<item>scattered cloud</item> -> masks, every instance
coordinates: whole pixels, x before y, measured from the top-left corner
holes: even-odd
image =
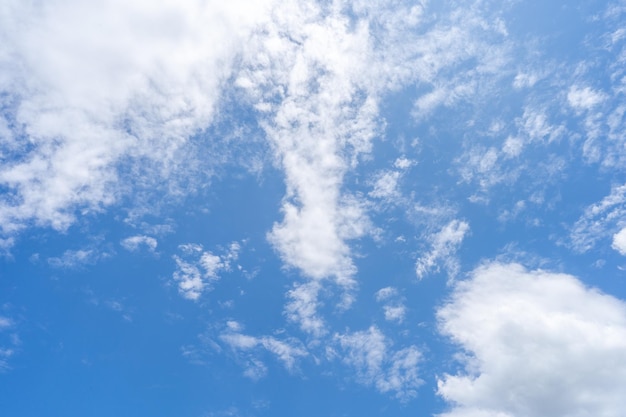
[[[387,321],[394,321],[398,323],[403,323],[406,313],[406,308],[403,297],[401,297],[397,289],[392,287],[385,287],[376,292],[375,296],[376,300],[383,305],[384,316]]]
[[[59,257],[51,257],[47,260],[49,265],[56,268],[74,269],[93,264],[104,258],[108,257],[109,255],[105,253],[101,253],[95,249],[79,249],[77,250],[67,250]]]
[[[176,270],[173,275],[174,281],[178,283],[179,292],[185,298],[192,300],[197,300],[204,292],[212,289],[212,285],[220,279],[219,273],[231,271],[232,263],[237,261],[241,247],[240,242],[232,242],[223,252],[221,255],[216,255],[210,251],[205,251],[201,244],[188,244],[180,245],[179,248],[182,254],[172,256],[176,264]]]
[[[16,353],[18,348],[21,343],[20,339],[16,331],[16,324],[14,320],[6,316],[0,315],[0,373],[7,371],[10,367],[9,361]]]
[[[570,88],[570,89],[567,95],[567,99],[570,105],[577,111],[590,110],[597,105],[603,102],[607,97],[604,93],[594,90],[589,87],[583,87],[575,85]]]
[[[415,269],[418,278],[421,279],[431,273],[435,273],[440,271],[440,265],[443,264],[449,277],[453,278],[458,272],[459,266],[455,255],[470,229],[468,223],[458,220],[452,220],[438,232],[431,235],[428,240],[429,240],[431,248],[428,252],[418,258]]]
[[[253,379],[258,379],[266,374],[267,370],[265,365],[258,356],[260,349],[272,354],[284,365],[286,369],[292,372],[296,369],[298,360],[308,355],[307,351],[304,347],[301,342],[293,338],[281,340],[271,336],[264,336],[258,337],[246,335],[240,332],[244,329],[240,323],[233,321],[228,321],[226,330],[218,337],[221,341],[235,351],[240,352],[249,353],[245,361],[246,366],[245,375]]]
[[[372,326],[367,330],[335,335],[336,340],[345,354],[342,361],[356,370],[358,382],[367,385],[373,385],[379,391],[383,393],[391,392],[401,400],[408,400],[415,397],[417,388],[424,382],[419,378],[418,366],[422,359],[420,351],[413,346],[394,351],[391,348],[391,343],[376,326]]]
[[[150,252],[154,252],[158,244],[157,240],[153,237],[142,235],[136,235],[123,239],[120,243],[123,248],[131,252],[135,252],[140,250],[144,248]]]
[[[570,236],[572,245],[574,249],[580,252],[585,252],[591,249],[599,240],[606,239],[617,231],[617,226],[622,224],[626,219],[626,185],[612,187],[611,193],[600,201],[586,208],[582,216],[576,221],[571,230]]]
[[[616,416],[621,415],[626,405],[622,390],[626,382],[626,304],[622,301],[585,286],[575,277],[540,270],[528,271],[518,264],[491,263],[476,269],[468,280],[458,282],[450,299],[437,313],[441,332],[461,348],[463,353],[458,356],[464,369],[458,374],[440,376],[437,392],[453,407],[441,417],[496,416]]]

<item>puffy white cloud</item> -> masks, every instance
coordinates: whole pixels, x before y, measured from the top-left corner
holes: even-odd
[[[407,400],[413,398],[416,394],[416,389],[424,382],[419,378],[418,366],[422,358],[421,354],[417,348],[413,346],[394,351],[391,348],[391,342],[376,326],[372,326],[367,330],[344,334],[336,334],[335,338],[345,353],[343,357],[343,362],[355,368],[357,375],[357,380],[364,385],[374,385],[378,391],[383,393],[392,392],[401,400]]]
[[[443,263],[449,276],[454,277],[458,271],[458,262],[455,255],[466,235],[470,229],[468,223],[458,220],[452,220],[439,231],[430,237],[431,247],[430,251],[419,258],[416,263],[416,273],[418,278],[421,279],[430,273],[440,271],[439,263]]]
[[[155,238],[149,236],[141,235],[136,235],[124,239],[119,243],[127,250],[133,252],[137,251],[144,247],[151,252],[154,252],[157,246],[158,242]]]
[[[604,93],[594,90],[589,87],[583,87],[575,85],[568,90],[567,99],[570,105],[577,110],[589,110],[598,104],[603,102],[607,97]]]
[[[492,263],[476,269],[468,280],[458,282],[450,299],[437,313],[441,332],[463,349],[459,357],[464,370],[454,375],[443,375],[438,383],[438,394],[451,403],[451,410],[441,415],[448,417],[491,416],[576,417],[591,416],[620,417],[626,406],[623,388],[626,384],[626,304],[622,301],[585,286],[575,277],[540,270],[528,271],[519,265]]]
[[[626,228],[622,228],[618,233],[614,234],[613,238],[612,247],[622,255],[626,255]]]

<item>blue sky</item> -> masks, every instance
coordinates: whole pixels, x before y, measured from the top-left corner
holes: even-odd
[[[626,1],[465,1],[185,1],[53,0],[45,2],[5,0],[0,8],[0,410],[1,416],[133,416],[236,417],[283,416],[618,417],[626,407],[626,100]]]

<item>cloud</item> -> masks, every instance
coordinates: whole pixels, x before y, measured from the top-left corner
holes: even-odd
[[[450,277],[454,277],[458,272],[458,262],[455,257],[456,253],[470,229],[468,223],[458,220],[452,220],[438,232],[430,236],[431,250],[416,260],[416,274],[420,280],[429,274],[440,270],[440,263],[442,263]]]
[[[380,101],[390,93],[417,83],[464,98],[476,90],[475,76],[493,76],[501,66],[503,50],[488,45],[487,39],[507,37],[501,20],[482,17],[478,7],[469,14],[447,9],[436,22],[427,16],[427,3],[360,2],[243,1],[224,2],[193,0],[183,3],[172,0],[126,2],[115,0],[87,3],[76,0],[53,0],[44,4],[12,1],[0,11],[0,38],[5,46],[0,54],[0,88],[3,112],[0,125],[1,145],[0,186],[7,190],[0,198],[1,233],[11,235],[32,224],[66,231],[79,215],[99,214],[139,188],[155,193],[159,190],[182,194],[194,187],[174,187],[178,177],[189,178],[207,171],[214,158],[193,156],[194,140],[214,124],[225,96],[253,114],[252,126],[260,128],[274,156],[273,162],[283,170],[287,192],[281,204],[282,218],[274,224],[267,237],[287,267],[294,268],[308,281],[332,281],[344,294],[341,303],[347,307],[356,284],[351,242],[373,232],[366,199],[346,192],[345,179],[381,135],[385,124],[379,113]],[[197,299],[214,269],[219,271],[221,262],[207,255],[202,263],[177,257],[179,287],[187,297]],[[314,318],[315,296],[307,305],[290,296],[293,302],[285,309],[292,317]],[[468,62],[477,63],[474,69],[455,78],[458,88],[445,81]],[[379,188],[378,193],[392,192],[393,184],[387,180],[388,189]],[[321,284],[304,284],[302,288],[310,290]],[[318,325],[303,323],[303,328],[319,329]],[[136,248],[135,242],[126,240],[126,246]],[[144,239],[142,244],[152,248],[152,242]],[[297,287],[290,294],[303,294]]]
[[[422,357],[418,349],[412,346],[395,351],[391,350],[391,343],[376,326],[371,326],[368,330],[342,334],[335,334],[335,338],[344,352],[343,362],[355,369],[357,374],[357,381],[365,385],[373,385],[379,391],[383,393],[392,392],[398,398],[402,400],[408,400],[416,396],[416,390],[423,382],[418,375],[418,365],[421,361]]]
[[[44,3],[10,1],[0,11],[0,36],[2,40],[0,88],[2,109],[0,185],[8,190],[0,200],[0,222],[2,232],[12,234],[31,222],[63,231],[74,222],[76,211],[96,213],[118,201],[128,185],[144,182],[154,186],[191,167],[188,153],[186,164],[179,165],[187,139],[212,123],[223,85],[233,70],[233,61],[251,30],[267,16],[272,1],[242,1],[222,2],[193,0],[184,3],[168,0],[127,2],[114,0],[86,3],[76,0],[55,0]],[[141,178],[126,179],[120,176],[120,166],[133,170],[133,161],[141,164],[134,174],[144,172]]]
[[[396,90],[413,83],[430,83],[445,80],[457,65],[472,59],[480,60],[480,74],[493,74],[499,63],[492,47],[481,46],[485,33],[502,32],[501,24],[493,24],[473,14],[449,13],[439,22],[429,22],[424,17],[425,4],[403,4],[395,2],[378,2],[375,7],[364,2],[323,4],[309,3],[303,8],[299,2],[287,1],[275,10],[272,19],[262,28],[263,36],[254,36],[248,44],[235,82],[258,114],[279,165],[284,171],[287,190],[281,209],[283,218],[273,226],[268,238],[286,265],[298,269],[304,277],[312,281],[333,280],[347,291],[355,286],[355,272],[350,242],[373,232],[364,201],[346,192],[344,184],[346,173],[355,168],[361,156],[371,151],[373,141],[385,126],[379,115],[379,103],[389,89]],[[376,198],[394,193],[395,173],[380,178],[373,192]],[[298,309],[288,307],[290,312],[303,311],[302,297],[298,297]],[[308,312],[318,304],[314,301],[305,305]],[[290,295],[303,295],[299,285]],[[298,314],[302,318],[314,318],[314,313]],[[320,284],[310,284],[301,288],[311,290]]]
[[[280,340],[271,336],[264,336],[258,337],[246,335],[241,332],[243,328],[238,322],[232,321],[227,322],[227,328],[219,337],[220,340],[232,349],[239,352],[246,352],[251,354],[246,358],[246,368],[245,375],[254,379],[258,379],[266,374],[267,368],[259,358],[259,349],[264,350],[274,355],[285,367],[288,371],[295,371],[298,360],[308,355],[307,351],[298,340],[292,338],[284,340]]]
[[[589,110],[606,100],[607,96],[602,92],[594,90],[589,87],[583,87],[575,85],[569,89],[567,96],[567,100],[572,107],[578,111],[585,110]]]
[[[384,171],[379,174],[374,182],[373,186],[373,190],[368,193],[371,197],[383,199],[390,199],[397,196],[398,192],[397,188],[401,173],[398,171]]]
[[[324,335],[327,331],[325,322],[320,316],[318,312],[318,308],[320,304],[319,298],[319,294],[321,290],[321,284],[316,281],[312,281],[301,284],[295,284],[292,289],[287,292],[288,301],[285,309],[285,313],[288,319],[299,324],[302,330],[317,337]]]
[[[131,252],[135,252],[139,250],[143,247],[149,251],[154,252],[156,248],[158,243],[156,239],[152,237],[143,235],[136,235],[123,239],[120,243],[125,249]]]
[[[385,287],[376,292],[375,297],[378,302],[383,304],[384,317],[388,321],[394,321],[399,323],[403,323],[406,313],[406,307],[403,299],[395,288],[391,287]]]
[[[620,230],[620,231],[613,235],[613,238],[612,247],[622,255],[626,255],[626,228],[624,228]]]
[[[575,223],[572,228],[570,233],[571,243],[574,249],[580,252],[586,252],[596,245],[598,241],[606,238],[617,231],[617,226],[622,224],[626,218],[626,185],[622,185],[613,187],[609,195],[605,197],[599,202],[591,205],[586,208],[583,214]]]
[[[493,416],[576,417],[591,416],[620,416],[626,406],[622,388],[626,383],[626,304],[622,301],[585,286],[573,276],[542,271],[528,271],[518,264],[491,263],[476,269],[468,280],[458,282],[448,302],[437,311],[440,330],[463,350],[458,356],[464,370],[454,375],[445,374],[438,380],[438,394],[451,404],[451,410],[441,415],[448,417]]]
[[[191,300],[195,300],[199,299],[203,292],[208,291],[212,289],[212,285],[220,279],[219,273],[231,271],[232,262],[237,261],[242,246],[237,242],[232,242],[223,252],[221,255],[217,255],[210,251],[205,251],[201,244],[188,244],[180,245],[181,255],[174,255],[173,258],[176,264],[176,270],[173,274],[174,281],[178,283],[178,288],[180,293],[183,297]]]
[[[18,348],[21,343],[20,339],[16,331],[16,325],[15,320],[5,316],[0,315],[0,373],[7,371],[10,367],[9,361],[16,353]]]
[[[66,250],[61,257],[51,257],[47,260],[49,265],[56,268],[66,268],[68,269],[79,268],[85,265],[93,264],[104,257],[108,256],[107,254],[103,254],[94,249],[79,249],[77,250]]]
[[[10,328],[14,325],[13,320],[10,319],[6,317],[0,316],[0,331]]]
[[[367,194],[373,198],[389,204],[397,204],[403,200],[399,187],[399,182],[409,168],[416,164],[415,161],[402,157],[395,160],[393,165],[395,169],[382,170],[376,173],[371,182],[372,190]]]

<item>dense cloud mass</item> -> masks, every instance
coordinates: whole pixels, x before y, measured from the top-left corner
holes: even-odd
[[[626,406],[623,389],[626,384],[626,303],[594,289],[588,288],[573,276],[542,271],[528,271],[519,265],[493,263],[474,270],[470,279],[458,283],[448,303],[438,310],[441,331],[462,348],[464,372],[454,375],[443,375],[439,381],[438,393],[453,404],[454,408],[443,416],[531,416],[535,417],[562,416],[620,416]]]

